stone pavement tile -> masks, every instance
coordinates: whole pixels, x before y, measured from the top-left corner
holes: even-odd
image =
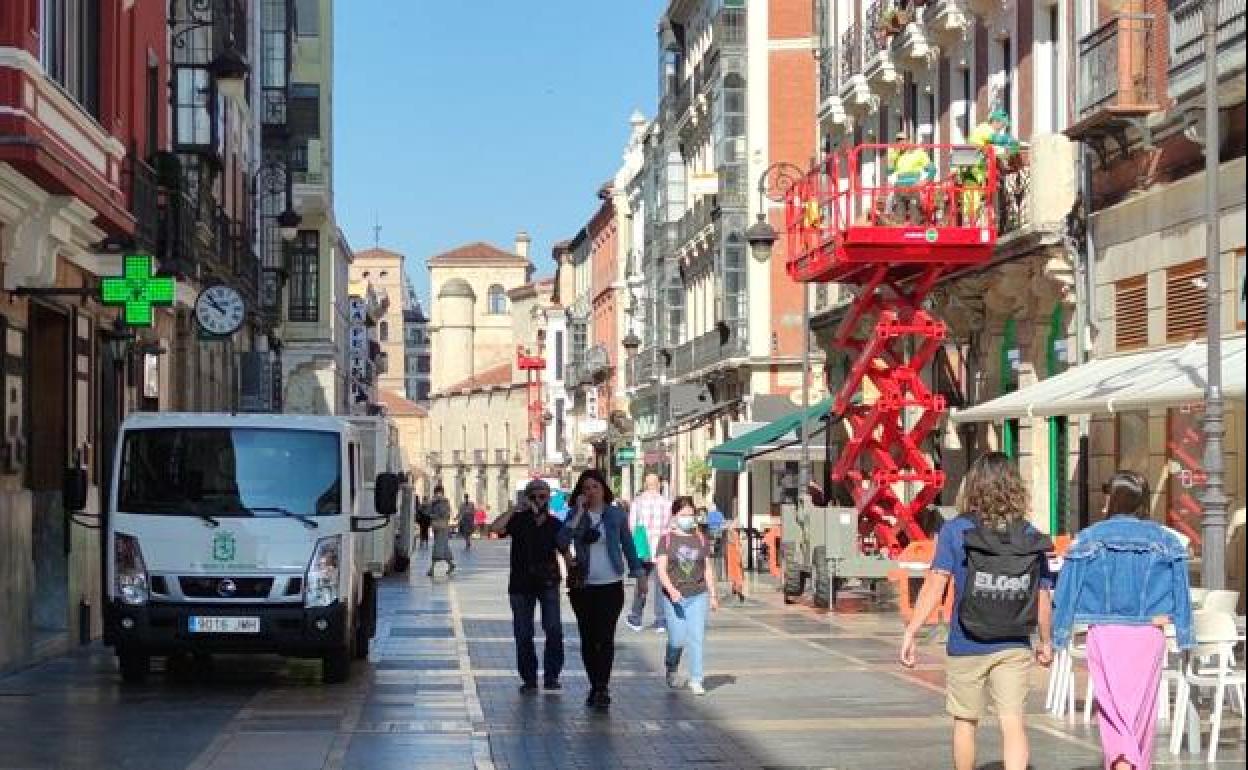
[[[451,770],[458,768],[474,768],[474,763],[470,736],[415,735],[382,735],[358,734],[352,736],[344,759],[343,770],[412,770],[416,768],[433,768]]]
[[[205,770],[237,770],[261,768],[268,770],[306,770],[323,766],[336,736],[331,731],[311,734],[305,733],[294,734],[242,733],[230,736]]]

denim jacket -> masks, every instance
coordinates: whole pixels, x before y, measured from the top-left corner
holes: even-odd
[[[1181,649],[1193,647],[1192,615],[1186,550],[1174,535],[1155,523],[1124,515],[1116,515],[1081,532],[1067,553],[1058,579],[1053,624],[1054,645],[1060,649],[1069,643],[1074,623],[1133,625],[1149,625],[1156,616],[1168,616],[1176,629],[1176,641]]]
[[[628,514],[614,505],[609,505],[603,510],[601,532],[616,572],[638,578],[644,574],[642,564],[638,557],[629,526]],[[589,515],[578,516],[573,512],[557,536],[561,550],[574,543],[577,558],[584,573],[588,575],[591,544],[585,542],[586,533],[592,528]]]

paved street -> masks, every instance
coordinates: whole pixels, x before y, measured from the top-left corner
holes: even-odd
[[[765,586],[747,604],[728,606],[715,616],[708,643],[708,697],[666,690],[661,678],[661,636],[621,629],[614,685],[615,704],[609,716],[588,714],[582,704],[585,685],[571,612],[564,608],[570,658],[563,695],[518,696],[505,591],[505,544],[485,543],[460,558],[460,569],[452,579],[426,579],[422,560],[415,561],[411,579],[386,582],[379,636],[368,665],[358,665],[351,685],[321,687],[316,662],[222,658],[211,673],[176,670],[139,688],[121,688],[111,656],[99,646],[0,680],[0,768],[44,769],[271,770],[441,768],[676,767],[900,769],[945,767],[948,741],[938,656],[933,647],[916,673],[904,673],[894,663],[897,625],[893,614],[862,612],[863,602],[849,598],[839,614],[818,614],[806,607],[784,607]],[[1033,765],[1037,770],[1099,767],[1093,732],[1038,716],[1033,721]],[[1218,765],[1243,766],[1241,722],[1233,720]],[[988,769],[998,746],[988,730],[982,747]],[[1202,763],[1176,764],[1163,753],[1157,767],[1199,767]]]

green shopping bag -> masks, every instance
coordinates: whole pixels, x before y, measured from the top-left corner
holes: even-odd
[[[633,532],[633,538],[636,552],[639,560],[645,562],[652,561],[652,556],[649,544],[648,534],[644,526],[639,524],[634,527]]]

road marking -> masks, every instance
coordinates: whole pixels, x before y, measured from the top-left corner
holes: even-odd
[[[463,691],[469,719],[473,726],[471,741],[474,765],[479,770],[495,770],[485,717],[478,693],[476,679],[473,668],[456,586],[453,582],[447,584],[452,629],[462,677]]]

